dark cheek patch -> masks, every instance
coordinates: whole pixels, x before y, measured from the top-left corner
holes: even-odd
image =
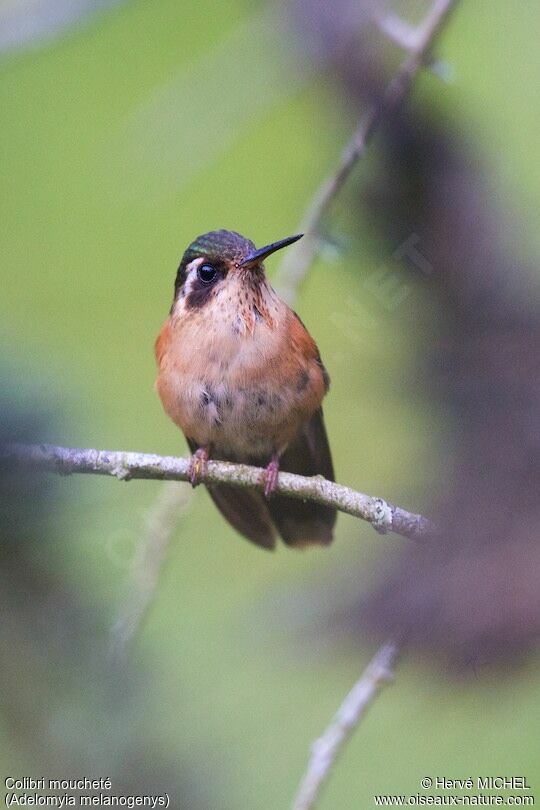
[[[214,260],[212,263],[217,271],[217,275],[216,280],[212,283],[206,284],[197,277],[195,279],[192,285],[189,293],[185,300],[186,309],[201,309],[210,300],[216,287],[227,275],[227,267],[223,262]]]
[[[214,285],[205,285],[197,279],[192,286],[188,296],[187,296],[185,304],[188,309],[198,309],[204,306],[208,302],[212,295],[214,290]]]

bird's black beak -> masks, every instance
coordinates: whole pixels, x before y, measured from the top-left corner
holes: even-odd
[[[239,267],[246,267],[252,265],[259,264],[268,256],[278,250],[292,244],[302,238],[303,234],[298,234],[278,241],[270,244],[262,248],[253,251],[239,263]]]

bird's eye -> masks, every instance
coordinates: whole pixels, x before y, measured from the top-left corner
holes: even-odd
[[[213,282],[217,276],[217,272],[216,268],[212,265],[208,263],[204,263],[198,267],[198,276],[201,281],[205,284],[209,284]]]

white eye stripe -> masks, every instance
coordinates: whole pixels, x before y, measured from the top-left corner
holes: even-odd
[[[193,260],[187,265],[186,272],[186,276],[189,277],[195,274],[199,266],[205,261],[204,257],[200,257]]]
[[[200,265],[204,263],[205,260],[204,257],[200,257],[193,260],[187,265],[186,270],[186,280],[184,284],[184,295],[187,296],[191,291],[194,283],[197,279],[197,271]]]

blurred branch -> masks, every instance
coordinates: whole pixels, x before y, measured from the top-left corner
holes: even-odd
[[[113,476],[121,480],[144,479],[188,481],[190,460],[185,458],[130,452],[70,448],[47,445],[14,444],[0,446],[0,462],[50,471],[66,475],[73,473],[87,473]],[[286,472],[280,472],[276,491],[294,498],[313,501],[334,507],[338,510],[370,522],[381,533],[392,532],[409,538],[420,539],[435,534],[435,528],[427,518],[392,505],[380,498],[373,497],[329,481],[320,476],[306,477]],[[209,461],[205,472],[200,475],[201,482],[207,484],[224,483],[245,488],[264,490],[263,469],[251,466],[220,461]]]
[[[398,653],[398,646],[393,642],[388,642],[380,648],[341,705],[331,723],[320,738],[315,741],[308,766],[293,804],[293,810],[310,810],[315,807],[323,787],[329,776],[338,756],[384,685],[393,678],[393,672]]]
[[[423,65],[429,63],[434,45],[458,0],[434,0],[430,12],[408,44],[408,55],[387,86],[380,100],[372,104],[364,115],[351,139],[346,145],[336,168],[320,185],[306,211],[298,230],[304,234],[304,239],[287,252],[273,280],[284,299],[291,303],[318,253],[321,240],[321,225],[335,198],[347,180],[357,162],[362,156],[373,134],[383,119],[402,103],[410,90],[414,80]],[[391,21],[395,29],[395,17]]]
[[[125,656],[129,645],[151,604],[159,581],[160,572],[166,558],[170,539],[181,515],[189,501],[190,491],[173,481],[163,484],[154,503],[145,516],[144,529],[131,566],[125,597],[121,605],[118,617],[111,630],[111,655],[114,660],[121,663]]]

